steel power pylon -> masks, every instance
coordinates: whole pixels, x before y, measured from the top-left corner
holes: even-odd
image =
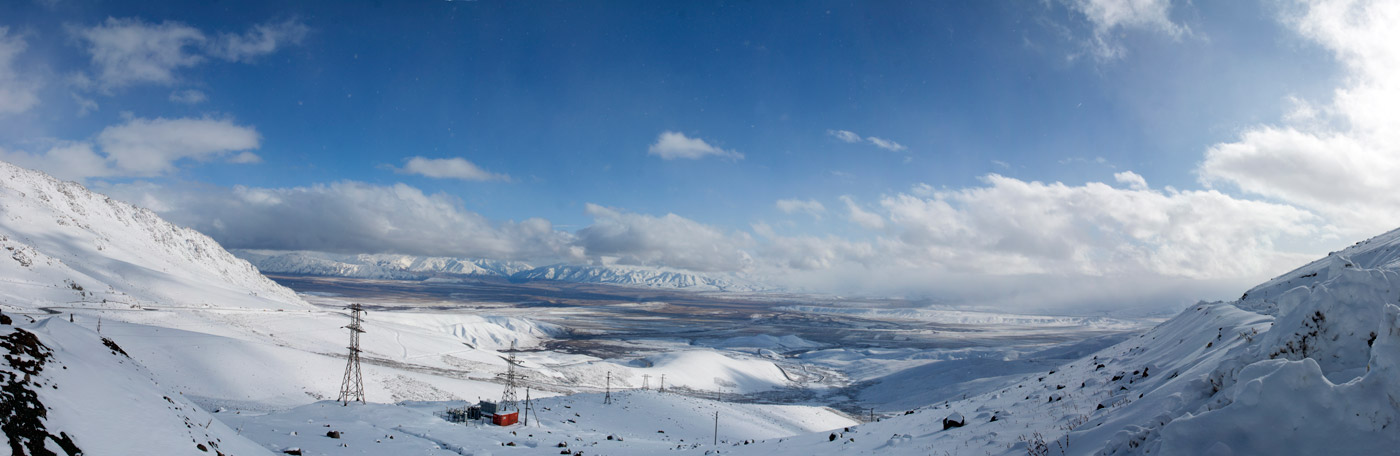
[[[347,405],[352,400],[364,403],[365,398],[360,360],[360,334],[365,332],[362,327],[361,315],[365,312],[359,303],[352,303],[349,307],[352,318],[352,323],[344,327],[350,330],[350,342],[347,363],[338,400]]]
[[[514,410],[519,411],[516,389],[519,383],[527,377],[517,373],[515,368],[520,365],[515,356],[516,344],[513,340],[511,347],[511,352],[508,357],[504,358],[508,364],[506,372],[501,376],[505,384],[502,398],[499,407],[502,412],[506,410]]]
[[[611,381],[611,372],[608,370],[607,375],[606,391],[604,399],[604,404],[611,404],[612,402],[611,389],[610,385]]]

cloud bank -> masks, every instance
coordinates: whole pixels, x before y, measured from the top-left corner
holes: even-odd
[[[210,161],[224,159],[232,163],[256,163],[262,159],[250,151],[259,148],[262,138],[253,127],[238,125],[227,119],[197,118],[156,119],[132,118],[121,124],[104,128],[93,141],[70,141],[60,142],[44,151],[35,153],[0,149],[0,159],[23,166],[45,170],[58,177],[71,180],[82,180],[98,177],[151,177],[169,174],[175,171],[181,163]]]

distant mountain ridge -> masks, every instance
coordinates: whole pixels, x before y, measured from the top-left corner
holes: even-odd
[[[666,268],[610,265],[604,266],[555,264],[519,272],[511,276],[512,280],[520,281],[541,280],[552,280],[579,283],[592,283],[643,286],[649,287],[722,291],[767,291],[772,289],[755,281],[727,275],[699,273]]]
[[[264,272],[269,273],[376,279],[409,280],[497,277],[519,282],[543,280],[710,291],[761,291],[771,289],[754,281],[725,274],[710,274],[659,267],[612,265],[608,266],[556,264],[537,267],[522,262],[480,259],[382,254],[342,255],[303,251],[232,250],[233,254],[247,260]]]
[[[530,265],[521,262],[441,257],[425,257],[389,254],[368,254],[340,255],[307,251],[235,250],[233,254],[250,262],[264,272],[290,274],[376,279],[421,280],[437,277],[465,276],[470,277],[508,277],[518,272],[530,269]]]

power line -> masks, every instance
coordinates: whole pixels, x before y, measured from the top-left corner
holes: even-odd
[[[365,332],[362,327],[361,314],[365,313],[360,304],[352,303],[349,307],[352,318],[352,323],[344,327],[350,330],[350,342],[346,368],[343,378],[339,399],[344,406],[353,400],[365,403],[365,397],[360,360],[360,334]]]

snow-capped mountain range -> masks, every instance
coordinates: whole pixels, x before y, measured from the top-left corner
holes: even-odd
[[[616,265],[580,265],[558,264],[536,267],[522,262],[481,259],[380,254],[340,255],[307,251],[235,250],[233,254],[247,260],[266,273],[377,279],[408,280],[496,277],[518,282],[542,280],[709,291],[764,291],[772,289],[755,281],[726,274],[712,274],[659,267]]]
[[[427,257],[387,254],[373,254],[339,255],[307,251],[279,251],[234,249],[233,254],[251,262],[262,271],[272,273],[376,279],[421,280],[437,277],[508,277],[518,272],[530,269],[530,265],[521,262],[441,257]]]

